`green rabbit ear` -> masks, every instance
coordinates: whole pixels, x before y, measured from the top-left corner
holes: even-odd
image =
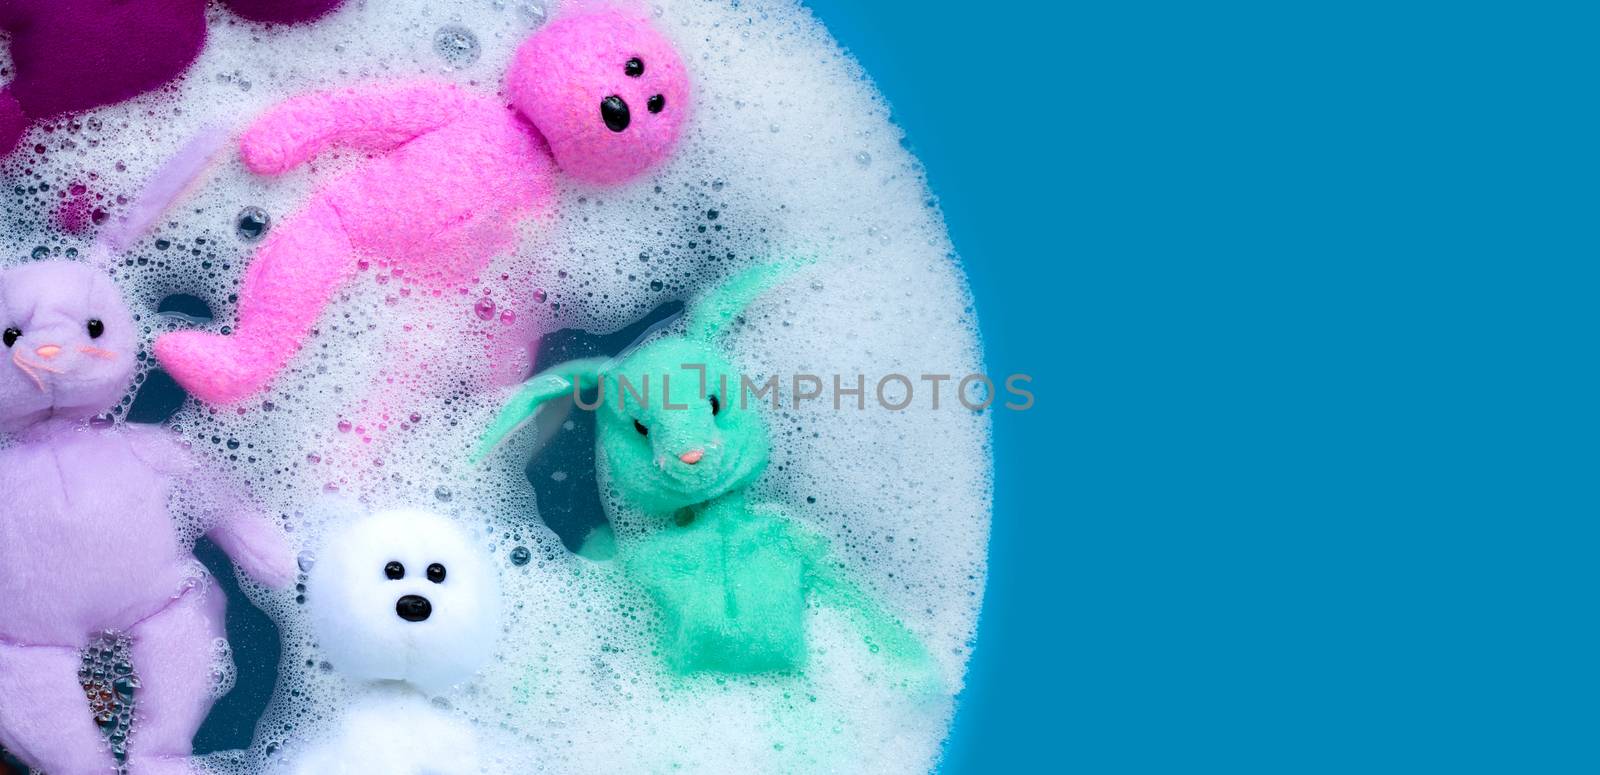
[[[755,299],[795,271],[812,263],[811,259],[792,259],[767,263],[741,272],[707,294],[696,303],[689,315],[687,337],[706,342],[714,341],[726,325],[733,320]]]
[[[582,389],[589,389],[598,384],[602,371],[611,359],[602,357],[570,361],[558,365],[529,379],[511,398],[482,437],[471,459],[473,465],[477,464],[532,417],[544,403],[573,392],[575,383]]]

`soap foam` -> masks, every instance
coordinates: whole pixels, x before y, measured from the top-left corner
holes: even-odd
[[[982,358],[970,296],[920,165],[902,146],[885,101],[809,12],[791,2],[674,2],[646,7],[680,50],[694,80],[695,110],[676,158],[638,183],[614,189],[584,187],[562,176],[554,212],[525,224],[518,252],[498,259],[469,283],[435,288],[375,261],[335,300],[305,348],[268,392],[234,408],[189,404],[171,421],[198,454],[240,476],[288,526],[307,567],[324,526],[359,510],[417,506],[457,518],[502,567],[507,617],[493,664],[440,701],[476,726],[499,765],[520,772],[922,772],[935,763],[968,657],[982,591],[991,489],[988,417],[959,408],[948,383],[939,411],[920,399],[904,412],[879,409],[871,391],[881,376],[982,372]],[[478,469],[465,459],[505,393],[495,388],[528,374],[527,343],[555,328],[616,331],[668,300],[690,298],[741,268],[775,256],[815,257],[819,263],[752,305],[727,340],[733,362],[751,376],[781,375],[782,409],[764,409],[773,438],[773,463],[752,492],[820,530],[854,574],[925,642],[946,684],[939,696],[907,696],[837,611],[815,610],[809,623],[813,659],[804,676],[669,676],[655,652],[654,606],[610,565],[573,556],[542,523],[521,466],[537,443],[528,431]],[[19,259],[87,255],[89,236],[59,233],[52,213],[69,198],[84,197],[103,220],[120,212],[163,161],[205,125],[237,130],[269,105],[304,90],[426,75],[497,93],[514,47],[556,7],[530,1],[356,0],[318,24],[270,29],[213,11],[209,46],[184,80],[164,91],[35,130],[3,168],[12,193],[0,219],[7,252]],[[361,158],[336,151],[278,179],[250,175],[232,152],[114,267],[146,338],[193,324],[153,312],[166,295],[189,292],[210,302],[218,331],[231,322],[239,279],[254,246],[235,231],[244,208],[261,207],[277,229],[320,181]],[[246,581],[244,588],[283,630],[283,671],[252,751],[207,757],[214,771],[262,772],[293,755],[311,731],[336,719],[348,691],[309,634],[302,588],[274,594]],[[832,375],[851,388],[864,375],[868,409],[832,409]],[[794,406],[788,375],[820,374],[825,398]],[[643,519],[603,493],[619,526]],[[477,51],[465,55],[460,30],[470,31]],[[532,555],[522,566],[508,558],[521,545]]]

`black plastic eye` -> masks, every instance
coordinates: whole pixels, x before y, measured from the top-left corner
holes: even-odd
[[[649,432],[647,427],[643,425],[637,420],[634,420],[634,427],[639,434],[643,436],[647,436]]]
[[[442,583],[446,577],[446,567],[439,563],[432,563],[427,567],[426,572],[429,581],[435,583]]]
[[[661,112],[665,106],[665,100],[663,95],[658,94],[649,98],[647,102],[647,108],[650,113],[657,114]]]
[[[620,133],[626,129],[630,123],[631,118],[629,109],[625,101],[619,96],[614,95],[606,97],[602,102],[600,111],[604,122],[611,131]]]
[[[385,567],[385,574],[389,580],[399,580],[404,578],[405,574],[405,568],[399,561],[389,561]]]
[[[641,59],[635,57],[629,59],[625,65],[625,74],[630,77],[640,77],[644,72],[644,64]]]
[[[13,346],[17,340],[22,334],[21,330],[13,327],[5,329],[3,336],[4,345],[9,348]]]
[[[713,416],[719,415],[721,406],[720,401],[716,395],[710,395],[709,400]]]
[[[103,322],[97,319],[91,319],[87,321],[87,329],[88,333],[91,338],[98,338],[104,333],[105,329]]]

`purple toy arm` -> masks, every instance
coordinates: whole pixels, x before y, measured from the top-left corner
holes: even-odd
[[[0,0],[0,29],[10,30],[21,24],[35,13],[39,0]]]
[[[296,565],[284,533],[252,505],[240,503],[237,509],[219,519],[207,534],[247,575],[266,586],[276,589],[285,588],[295,577]]]
[[[31,122],[9,83],[0,90],[0,158],[8,155],[15,147]],[[9,32],[24,24],[34,13],[37,0],[0,0],[0,31]]]
[[[21,105],[9,87],[0,88],[0,158],[8,155],[20,141],[23,134],[29,127],[30,121],[23,111]]]
[[[241,17],[254,21],[270,23],[291,24],[313,20],[328,13],[343,2],[343,0],[222,0],[224,5]]]
[[[240,142],[245,164],[259,174],[276,174],[292,169],[335,142],[371,151],[386,151],[438,128],[456,118],[466,101],[457,88],[446,83],[425,82],[394,86],[383,86],[315,93],[292,98],[272,108],[246,130]]]
[[[251,578],[271,588],[285,588],[295,578],[296,564],[285,535],[249,497],[243,485],[222,473],[202,467],[195,458],[164,431],[151,428],[133,428],[133,446],[141,459],[158,471],[174,478],[184,507],[201,521],[207,535]]]

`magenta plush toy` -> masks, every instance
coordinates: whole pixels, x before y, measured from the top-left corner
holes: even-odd
[[[552,200],[554,168],[592,184],[612,184],[635,177],[663,159],[675,145],[688,110],[689,87],[685,70],[671,44],[641,18],[616,9],[575,11],[552,21],[520,46],[506,80],[512,106],[444,84],[424,83],[334,91],[291,99],[269,111],[244,133],[241,152],[248,167],[261,174],[281,174],[337,142],[377,154],[372,160],[323,186],[306,207],[275,229],[253,259],[240,289],[237,326],[231,338],[193,331],[164,335],[155,344],[157,358],[180,384],[204,401],[238,401],[263,388],[294,354],[337,288],[354,274],[363,256],[387,261],[420,279],[462,280],[513,244],[518,221]]]
[[[181,75],[201,52],[206,32],[206,0],[0,0],[0,31],[8,32],[15,76],[0,94],[0,158],[10,153],[31,123],[123,101],[154,90]],[[291,23],[317,18],[337,6],[344,0],[224,0],[224,4],[245,18],[266,22]]]
[[[203,529],[247,574],[270,586],[286,585],[296,569],[282,532],[238,498],[238,489],[201,468],[170,434],[156,428],[122,425],[91,419],[115,405],[129,386],[138,349],[136,324],[112,282],[83,263],[46,262],[23,265],[0,273],[0,321],[7,362],[0,369],[0,509],[0,743],[32,767],[56,775],[114,772],[120,765],[133,774],[186,772],[192,739],[213,702],[222,658],[224,595],[187,549],[191,538],[173,521],[169,499],[179,494],[194,503],[195,533]]]

